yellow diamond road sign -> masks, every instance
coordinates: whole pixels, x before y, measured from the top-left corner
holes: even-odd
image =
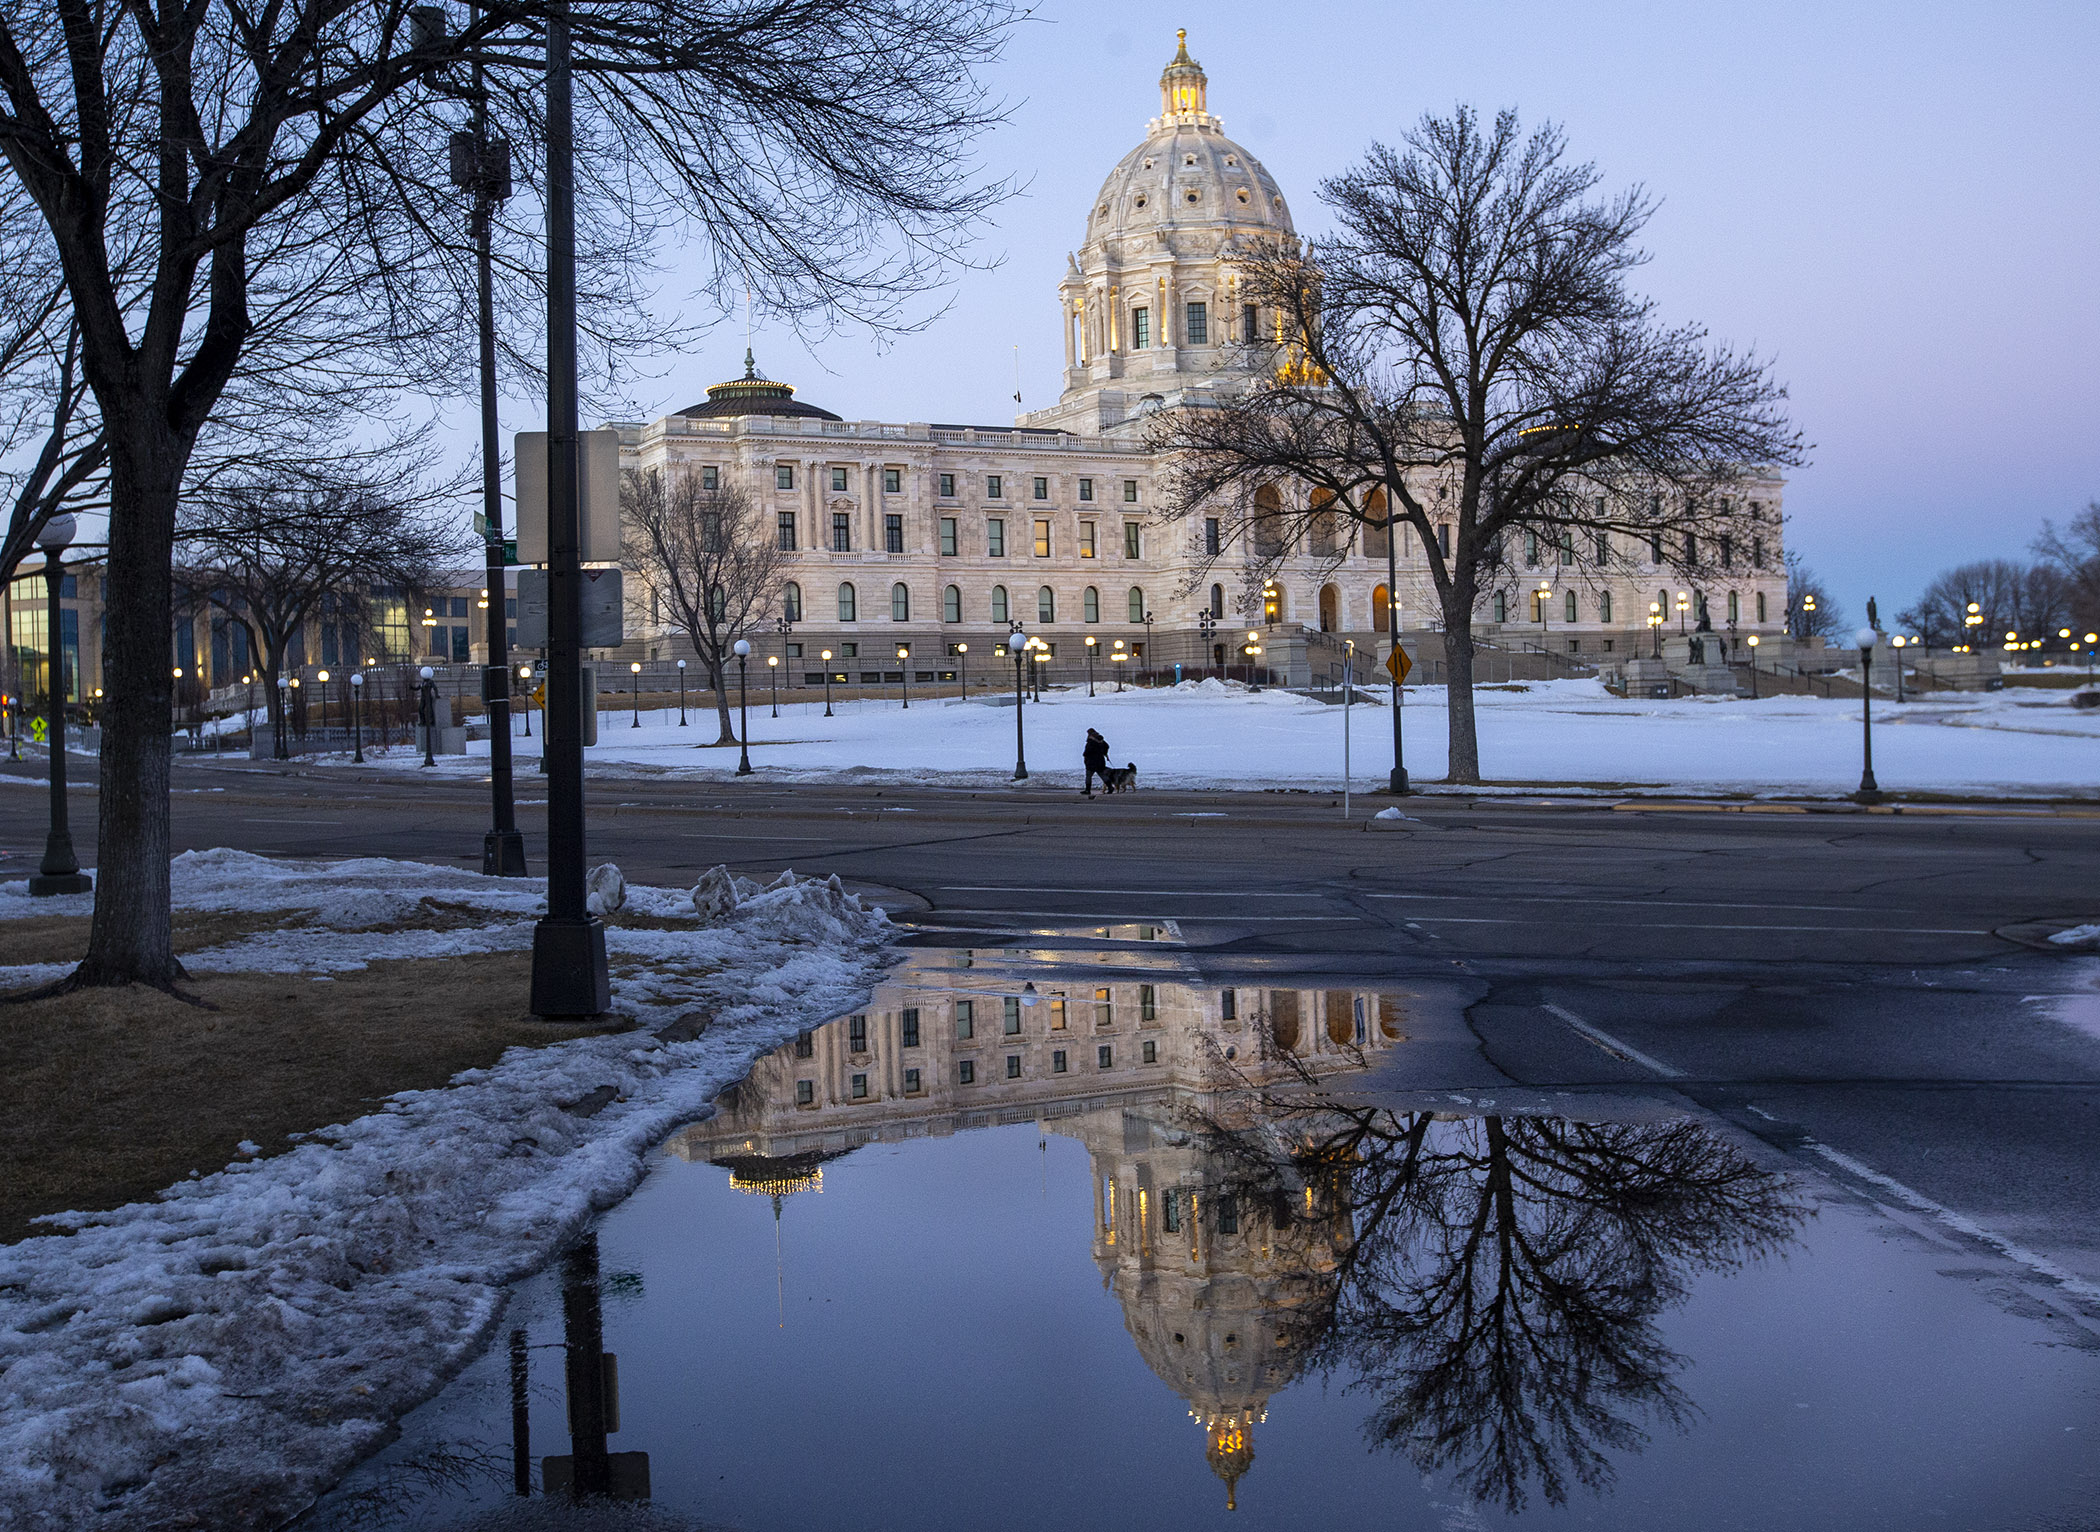
[[[1396,684],[1404,683],[1412,668],[1412,662],[1404,649],[1395,644],[1385,663],[1385,667],[1393,677]]]

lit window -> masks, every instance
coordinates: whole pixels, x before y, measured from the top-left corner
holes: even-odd
[[[1098,1027],[1108,1027],[1113,1025],[1113,1011],[1112,990],[1108,987],[1100,987],[1095,990],[1095,1022]]]
[[[1051,522],[1047,519],[1037,519],[1034,523],[1034,556],[1041,558],[1051,557]]]

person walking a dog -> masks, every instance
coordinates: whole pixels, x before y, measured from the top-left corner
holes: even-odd
[[[1109,743],[1095,730],[1089,727],[1083,753],[1085,776],[1083,795],[1090,798],[1094,796],[1092,788],[1095,777],[1100,775],[1105,790],[1109,785],[1108,767]]]

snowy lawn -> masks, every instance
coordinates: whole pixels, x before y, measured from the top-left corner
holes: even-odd
[[[54,1220],[64,1232],[0,1248],[0,1525],[34,1529],[274,1526],[385,1439],[393,1419],[438,1387],[494,1322],[506,1282],[543,1264],[592,1213],[613,1203],[636,1182],[644,1155],[675,1126],[707,1114],[712,1097],[793,1032],[850,1009],[884,970],[887,920],[836,887],[788,875],[709,922],[682,890],[628,889],[625,924],[610,928],[615,1005],[638,1029],[518,1049],[440,1089],[399,1093],[370,1115],[300,1136],[294,1147],[171,1186],[158,1202]],[[192,971],[275,972],[309,984],[381,960],[524,948],[544,885],[382,860],[290,864],[219,850],[175,859],[176,903],[191,910],[313,911],[306,925],[258,933],[184,959]],[[0,920],[87,912],[88,898],[29,901],[19,883],[0,890]],[[13,989],[51,973],[53,966],[0,969],[0,987]],[[430,929],[430,909],[481,911],[484,919]],[[654,1035],[701,1014],[712,1019],[689,1041]]]
[[[1594,681],[1566,680],[1477,691],[1482,770],[1491,782],[1780,795],[1850,793],[1860,781],[1860,703],[1809,697],[1643,700],[1615,698]],[[1155,691],[1056,691],[1026,711],[1026,747],[1032,778],[1048,786],[1077,786],[1085,730],[1096,727],[1110,740],[1112,764],[1136,763],[1141,786],[1218,788],[1288,786],[1340,789],[1343,765],[1343,710],[1294,695],[1208,680]],[[2100,780],[2100,710],[2071,708],[2067,693],[2012,689],[1991,694],[1942,694],[1901,705],[1875,701],[1875,769],[1885,791],[2027,796],[2088,796]],[[768,780],[829,781],[893,778],[955,786],[1003,784],[1012,774],[1015,730],[1012,706],[920,698],[906,711],[891,699],[836,704],[834,718],[823,718],[821,701],[784,704],[777,720],[763,704],[751,708],[752,762]],[[718,778],[734,773],[737,751],[713,747],[715,717],[695,710],[682,730],[673,712],[601,714],[600,743],[586,752],[594,774],[643,773]],[[1409,769],[1419,783],[1444,778],[1448,724],[1444,688],[1409,688],[1403,720]],[[1354,780],[1368,787],[1391,766],[1390,712],[1377,706],[1352,710]],[[487,743],[438,769],[485,772]],[[398,747],[381,758],[389,766],[420,769],[420,756]],[[529,781],[539,742],[520,740],[521,781]]]

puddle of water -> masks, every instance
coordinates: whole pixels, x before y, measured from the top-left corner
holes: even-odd
[[[764,1058],[713,1119],[679,1133],[644,1184],[558,1269],[521,1284],[493,1346],[323,1506],[317,1527],[471,1528],[530,1491],[587,1483],[712,1527],[772,1529],[1315,1527],[1459,1528],[1585,1522],[1624,1528],[2019,1527],[2093,1503],[2096,1364],[1857,1202],[1761,1166],[1734,1140],[1688,1118],[1597,1121],[1382,1106],[1326,1087],[1390,1074],[1406,1057],[1418,996],[1366,989],[1196,988],[1165,950],[1154,978],[1090,961],[1083,971],[985,951],[927,954],[869,1004]]]

